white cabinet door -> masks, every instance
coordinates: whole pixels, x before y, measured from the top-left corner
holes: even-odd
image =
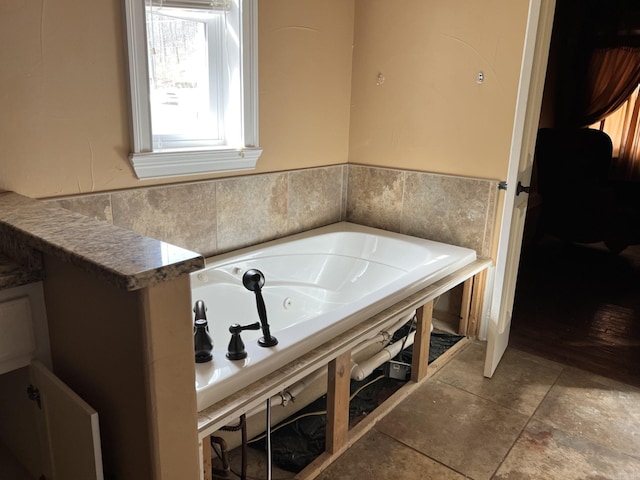
[[[103,480],[103,475],[98,413],[85,402],[41,363],[35,360],[30,365],[31,386],[30,391],[36,406],[35,410],[39,427],[44,459],[44,475],[47,480]]]

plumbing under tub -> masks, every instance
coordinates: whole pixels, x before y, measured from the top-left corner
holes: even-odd
[[[415,316],[415,310],[379,333],[375,336],[362,342],[352,349],[351,380],[361,381],[368,376],[377,368],[393,358],[403,349],[408,347],[414,343],[415,332],[411,332],[405,339],[389,344],[395,332],[410,322]],[[322,367],[279,393],[271,397],[271,406],[281,406],[285,407],[315,382],[326,375],[326,369]],[[359,362],[352,360],[357,357],[368,348],[376,348],[376,353]],[[265,410],[264,402],[245,414],[249,418]]]
[[[360,382],[371,375],[376,369],[395,358],[403,351],[414,343],[415,333],[413,329],[415,318],[415,311],[402,318],[375,336],[362,342],[352,350],[352,358],[351,379]],[[326,393],[326,380],[322,381],[327,374],[326,368],[322,367],[271,398],[270,402],[272,406],[280,405],[286,407],[289,403],[293,403],[299,395],[308,390],[294,412],[286,412],[289,417],[288,422],[278,423],[277,430],[290,424],[294,419],[306,417],[313,414],[307,413],[295,418],[295,413],[309,404],[314,400],[309,401],[309,394],[314,395],[317,400],[323,393],[317,394],[319,387],[323,387]],[[352,399],[359,392],[385,376],[397,379],[401,377],[391,375],[385,368],[385,374],[372,380],[360,388],[353,394]],[[252,417],[264,412],[264,402],[253,410],[246,413],[247,417]],[[246,461],[246,448],[248,443],[256,442],[256,438],[248,442],[245,435],[242,442],[243,450],[243,461]],[[264,424],[257,416],[253,422],[255,428],[261,423],[263,428],[250,436],[253,437],[264,431]],[[266,419],[268,427],[267,430],[270,434],[271,418],[271,408]],[[278,466],[283,459],[280,446],[278,447]],[[407,333],[398,336],[398,330],[408,326]],[[450,343],[440,341],[445,350],[450,347]],[[373,355],[366,354],[371,347],[377,350]],[[364,360],[356,361],[352,359],[360,357],[365,352]],[[267,471],[269,476],[271,469],[271,462],[268,462]],[[270,451],[270,438],[266,447]],[[287,457],[284,462],[293,460]],[[435,357],[439,356],[436,348]],[[318,415],[323,412],[313,412]],[[268,454],[269,460],[272,455]]]

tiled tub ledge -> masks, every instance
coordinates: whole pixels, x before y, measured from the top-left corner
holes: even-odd
[[[25,250],[32,249],[58,258],[96,276],[121,289],[132,291],[158,284],[204,267],[204,259],[200,254],[82,215],[52,204],[33,199],[11,192],[2,192],[0,196],[0,252],[20,264],[25,256]]]

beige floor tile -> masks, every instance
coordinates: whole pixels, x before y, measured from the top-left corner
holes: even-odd
[[[608,449],[578,436],[554,429],[540,422],[532,421],[522,434],[494,477],[494,480],[546,480],[550,479],[577,480],[589,479],[598,480],[638,480],[640,476],[640,460],[628,456],[614,450]]]
[[[426,480],[461,480],[465,477],[387,436],[374,430],[368,433],[346,452],[316,479],[319,480],[350,480],[364,478],[374,480],[417,479]]]
[[[533,418],[563,431],[580,436],[605,447],[614,449],[640,459],[640,389],[579,370],[567,367],[536,412]]]
[[[597,480],[640,480],[640,389],[636,388],[515,350],[508,349],[493,379],[483,379],[484,343],[474,343],[451,360],[449,364],[405,399],[321,475],[320,480],[367,478],[372,479],[461,479],[488,480],[495,474],[494,480],[580,479]],[[261,477],[265,469],[264,456],[251,449],[250,476]],[[275,468],[273,480],[291,478],[293,474]],[[232,452],[232,463],[239,472],[239,461]]]
[[[483,376],[486,347],[486,343],[474,342],[454,358],[434,377],[438,380],[497,403],[526,415],[532,415],[559,376],[564,367],[557,363],[513,349],[507,349],[493,377],[489,379]]]
[[[425,383],[377,424],[376,429],[465,475],[470,476],[476,480],[489,479],[503,460],[527,422],[528,417],[477,396],[441,382],[430,380]]]

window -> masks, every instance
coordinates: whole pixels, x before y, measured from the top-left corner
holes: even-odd
[[[127,23],[134,151],[129,155],[136,174],[140,179],[254,168],[262,150],[258,145],[257,52],[257,0],[125,0]]]

